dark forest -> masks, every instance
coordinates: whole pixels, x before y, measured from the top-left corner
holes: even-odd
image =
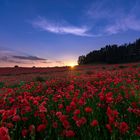
[[[135,42],[121,45],[117,45],[115,44],[111,45],[107,45],[99,50],[94,50],[85,55],[79,56],[78,60],[78,64],[81,65],[85,64],[102,63],[106,63],[110,64],[121,63],[136,62],[140,61],[140,39],[137,39]]]

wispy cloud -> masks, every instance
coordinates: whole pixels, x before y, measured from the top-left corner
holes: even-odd
[[[62,65],[65,65],[64,62],[60,61],[56,61],[55,60],[56,64]]]
[[[25,67],[29,67],[36,66],[40,67],[55,66],[62,66],[65,64],[62,61],[58,60],[53,60],[40,57],[31,55],[24,53],[11,50],[5,49],[1,47],[0,48],[0,67],[7,67],[17,65]]]
[[[9,64],[12,65],[20,64],[21,66],[22,64],[29,65],[27,64],[31,65],[38,64],[43,64],[41,63],[46,62],[46,59],[35,56],[29,55],[25,55],[24,53],[20,53],[18,52],[5,49],[0,49],[0,66],[6,65],[8,66]]]
[[[96,1],[91,4],[87,9],[85,12],[88,17],[91,21],[92,24],[92,21],[96,29],[99,27],[99,29],[101,28],[102,30],[96,32],[100,32],[103,35],[109,35],[127,31],[127,30],[140,31],[140,18],[139,9],[140,3],[138,0],[130,1],[124,7],[124,5],[123,1],[119,1],[115,0],[113,1],[107,0],[104,0],[100,1]]]
[[[41,60],[45,60],[47,59],[37,57],[35,56],[11,56],[14,58],[25,60],[31,60],[36,61]]]
[[[123,19],[117,20],[115,23],[115,24],[107,26],[105,30],[105,32],[109,33],[110,34],[114,34],[125,31],[129,30],[140,31],[140,20],[136,18],[133,16],[129,16]]]
[[[88,34],[89,28],[85,26],[78,27],[70,25],[69,24],[65,22],[65,24],[63,23],[56,22],[50,21],[44,18],[40,17],[38,19],[32,22],[32,25],[35,27],[42,29],[42,30],[57,34],[70,34],[78,36],[83,36],[92,37],[93,35],[89,33]]]
[[[140,2],[139,0],[129,1],[128,0],[127,5],[123,3],[126,1],[110,0],[104,0],[100,1],[96,0],[86,6],[85,11],[85,15],[83,15],[85,21],[86,21],[84,25],[89,25],[87,26],[76,26],[72,25],[65,21],[66,20],[62,21],[49,20],[45,18],[40,16],[36,19],[31,22],[34,28],[38,28],[38,29],[56,34],[69,34],[77,36],[93,37],[97,37],[114,34],[127,31],[127,30],[140,31],[140,17],[139,10]]]
[[[1,57],[0,58],[0,63],[8,63],[21,64],[26,64],[26,63],[15,59],[11,59],[11,58],[7,56],[3,56]]]
[[[110,9],[107,8],[105,0],[101,1],[103,2],[99,1],[96,1],[90,4],[90,6],[85,10],[87,11],[85,11],[87,16],[94,19],[102,19],[109,18],[113,15],[111,14],[110,13]]]

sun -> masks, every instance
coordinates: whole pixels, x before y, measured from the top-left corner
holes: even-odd
[[[72,69],[73,68],[75,67],[75,63],[74,65],[73,63],[69,65]]]
[[[69,66],[72,68],[74,68],[74,65]]]
[[[77,63],[74,61],[67,61],[66,64],[66,66],[68,66],[73,69],[76,65],[77,67]]]

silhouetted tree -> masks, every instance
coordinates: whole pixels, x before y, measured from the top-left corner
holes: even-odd
[[[85,64],[84,60],[85,62],[85,56],[83,55],[81,56],[79,56],[78,61],[79,66],[81,64]]]
[[[20,66],[16,65],[15,64],[14,68],[18,68]]]
[[[118,63],[133,62],[140,61],[140,39],[137,39],[134,43],[124,44],[119,46],[115,44],[111,45],[107,45],[99,50],[95,50],[85,55],[79,56],[78,60],[78,64],[80,65],[94,63]]]

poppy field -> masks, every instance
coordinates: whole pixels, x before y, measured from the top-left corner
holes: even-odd
[[[9,68],[1,69],[0,80],[0,140],[73,140],[140,140],[140,64],[127,64],[125,65],[113,65],[81,66],[77,66],[73,68],[68,67],[64,68],[52,68],[48,69],[30,68],[31,69],[14,68],[9,70]]]

